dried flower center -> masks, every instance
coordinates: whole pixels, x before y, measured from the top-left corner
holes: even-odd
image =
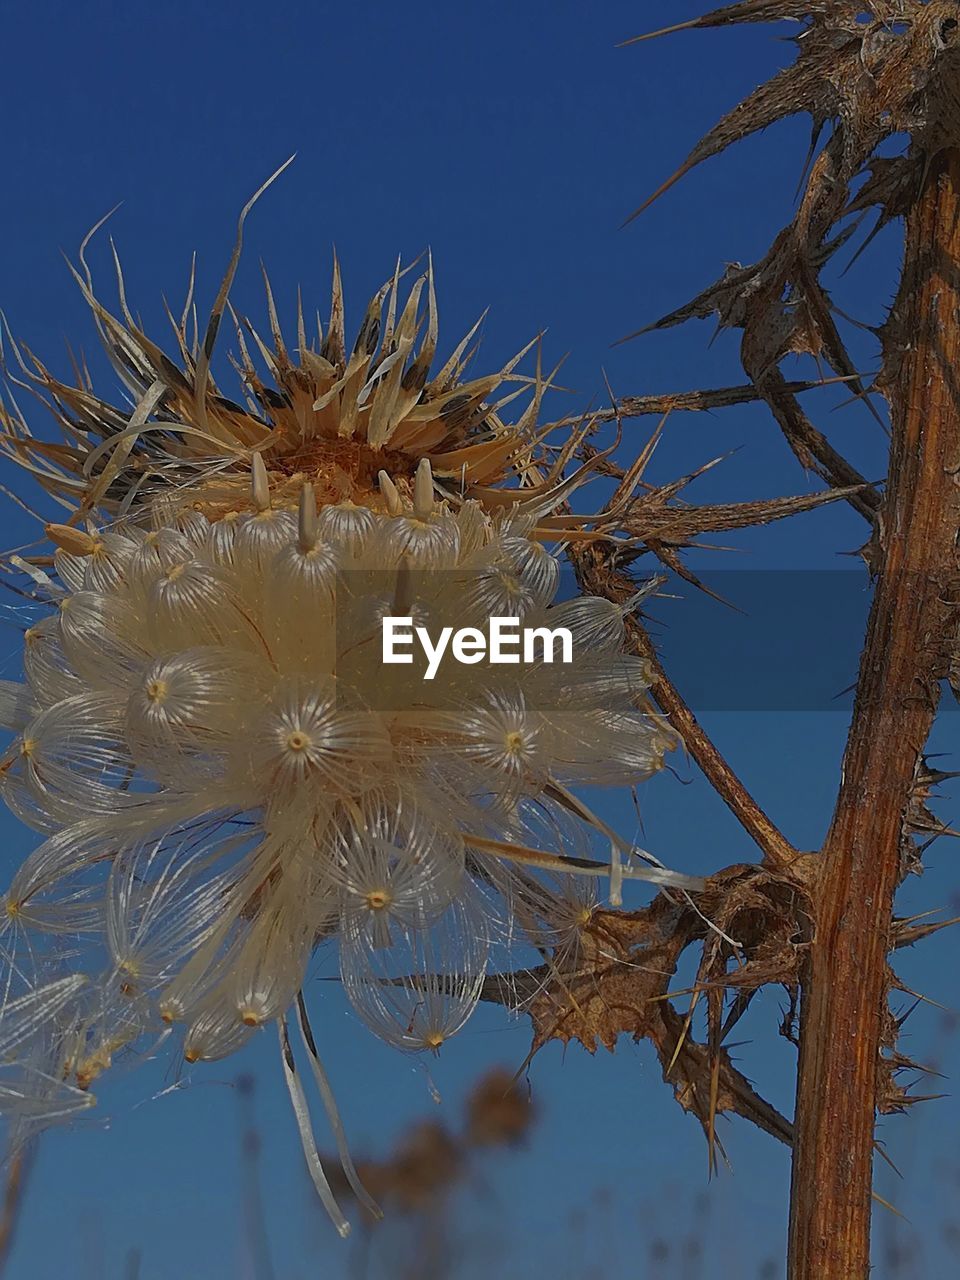
[[[168,687],[167,682],[161,679],[151,679],[146,686],[146,695],[149,701],[156,705],[162,704],[168,693]]]
[[[286,737],[286,745],[289,750],[299,753],[308,749],[311,744],[311,737],[302,730],[294,730]]]
[[[372,890],[366,896],[366,902],[368,907],[374,911],[380,911],[388,907],[392,901],[392,896],[387,890]]]

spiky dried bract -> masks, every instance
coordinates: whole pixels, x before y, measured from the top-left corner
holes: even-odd
[[[884,139],[903,132],[926,160],[960,139],[960,96],[955,89],[960,29],[954,0],[798,0],[744,0],[652,36],[676,30],[725,26],[740,23],[798,22],[804,28],[795,38],[797,60],[747,97],[704,136],[678,172],[647,201],[647,205],[692,168],[738,141],[794,113],[812,116],[815,139],[829,122],[834,126],[836,174],[844,183],[837,194],[842,205],[848,186]]]
[[[63,437],[55,443],[36,436],[12,395],[0,409],[0,447],[58,500],[79,514],[127,515],[166,497],[173,508],[190,504],[213,518],[252,506],[248,482],[251,455],[262,458],[274,504],[295,507],[303,482],[314,484],[319,504],[348,500],[384,507],[376,475],[384,468],[407,493],[420,460],[430,459],[435,476],[457,493],[479,494],[508,480],[539,483],[535,465],[542,457],[536,419],[547,379],[515,372],[528,347],[498,371],[467,377],[479,321],[438,369],[434,368],[440,328],[431,266],[402,298],[400,268],[371,299],[356,337],[348,344],[339,267],[335,264],[330,318],[309,337],[298,305],[296,347],[287,347],[267,281],[270,340],[265,342],[245,317],[235,320],[238,355],[232,360],[243,392],[243,404],[222,393],[209,366],[232,269],[202,341],[193,304],[193,277],[181,320],[170,317],[178,353],[176,361],[142,331],[128,310],[118,265],[122,319],[114,315],[97,298],[89,272],[75,274],[128,403],[103,398],[95,391],[85,365],[73,385],[60,380],[36,357],[13,344],[6,375],[12,391],[22,383],[46,400]],[[529,387],[528,406],[512,424],[500,416],[503,408]],[[518,384],[496,401],[498,388]]]
[[[714,1151],[723,1151],[714,1127],[717,1114],[738,1113],[782,1142],[791,1143],[791,1124],[757,1093],[734,1065],[723,1042],[757,990],[770,983],[795,984],[803,948],[798,944],[797,920],[804,907],[801,864],[788,877],[749,865],[730,867],[710,878],[698,898],[698,908],[662,894],[648,907],[636,912],[615,911],[584,903],[575,914],[553,909],[554,918],[562,930],[562,943],[546,949],[547,963],[523,974],[487,977],[482,999],[528,1010],[534,1027],[532,1055],[552,1040],[577,1041],[592,1053],[601,1045],[613,1052],[621,1034],[651,1041],[679,1104],[698,1118]],[[675,973],[681,954],[696,942],[704,946],[686,1019],[672,1004]],[[690,1034],[693,1011],[701,1000],[707,1005],[708,1042],[700,1043]],[[728,988],[738,996],[724,1019],[723,995]]]
[[[640,212],[695,166],[770,124],[796,114],[809,114],[814,126],[810,169],[796,215],[760,261],[746,266],[733,262],[715,284],[650,327],[660,328],[716,314],[720,326],[743,329],[742,363],[802,464],[838,485],[860,480],[809,422],[776,366],[788,354],[809,354],[823,360],[861,396],[864,390],[836,323],[832,301],[820,278],[823,266],[857,229],[850,217],[876,206],[879,225],[903,214],[916,198],[931,163],[942,150],[960,143],[960,21],[955,0],[776,0],[743,0],[668,30],[787,20],[799,23],[796,61],[757,89],[727,115],[698,143],[684,164],[636,213]],[[896,135],[906,135],[910,144],[902,156],[877,156],[879,146]],[[897,332],[893,316],[886,335],[890,349],[909,343],[909,334]],[[858,497],[851,501],[870,520],[873,508]],[[813,160],[819,137],[829,125],[829,138]]]

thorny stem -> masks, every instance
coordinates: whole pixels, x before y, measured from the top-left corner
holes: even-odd
[[[878,525],[877,579],[836,809],[823,851],[822,874],[814,896],[814,931],[804,976],[791,1212],[789,1276],[793,1280],[858,1280],[868,1275],[873,1141],[888,990],[887,954],[893,943],[892,909],[909,835],[907,812],[923,749],[933,721],[954,626],[950,601],[956,590],[960,520],[960,396],[955,379],[960,362],[960,155],[950,150],[934,159],[923,194],[907,216],[906,257],[900,292],[886,335],[886,386],[891,398],[893,432],[888,486]]]
[[[814,469],[827,483],[839,488],[855,487],[857,491],[848,496],[847,501],[870,522],[881,501],[880,495],[851,464],[835,450],[823,434],[813,426],[796,401],[796,394],[835,382],[844,383],[848,378],[827,379],[817,382],[787,382],[775,369],[767,373],[767,397],[775,400],[775,415],[788,441],[806,467]],[[610,408],[597,411],[589,416],[591,423],[597,424],[651,415],[659,416],[676,411],[708,412],[714,409],[756,402],[766,397],[753,383],[705,391],[700,390],[669,394],[622,397]],[[582,417],[569,417],[558,421],[555,425],[573,427],[582,424]]]
[[[648,661],[652,675],[650,692],[660,710],[683,741],[684,746],[709,782],[762,852],[767,863],[778,868],[789,866],[799,857],[798,852],[763,811],[716,747],[661,665],[654,646],[642,625],[632,617],[626,617],[627,640],[630,650]],[[579,582],[587,592],[614,600],[625,600],[636,591],[633,581],[602,563],[597,548],[581,548],[571,553]]]
[[[25,1188],[33,1162],[34,1150],[33,1144],[28,1144],[15,1151],[10,1157],[7,1166],[6,1183],[0,1207],[0,1274],[4,1271],[11,1252],[22,1207]]]
[[[714,789],[762,851],[766,862],[780,869],[797,860],[798,852],[760,807],[712,741],[663,669],[650,638],[641,626],[628,620],[628,631],[636,652],[649,661],[653,674],[651,692],[660,709],[680,736],[685,747]]]
[[[764,378],[767,402],[789,445],[804,467],[813,470],[824,480],[836,488],[857,487],[846,501],[871,524],[881,503],[881,495],[873,486],[866,484],[864,478],[830,443],[803,412],[790,387],[776,367],[766,371]]]
[[[706,390],[694,390],[672,393],[622,397],[617,399],[611,407],[594,411],[589,416],[590,422],[598,424],[645,416],[661,416],[668,412],[679,411],[708,412],[715,409],[760,402],[764,397],[751,382],[737,386]],[[792,394],[820,388],[825,384],[820,381],[794,381],[786,384],[786,389]],[[572,428],[583,424],[583,415],[575,415],[557,420],[555,426]]]

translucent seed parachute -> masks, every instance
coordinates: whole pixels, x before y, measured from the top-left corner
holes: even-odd
[[[182,369],[141,333],[126,310],[121,323],[95,299],[88,273],[78,276],[133,407],[113,408],[85,383],[70,389],[21,355],[18,376],[45,391],[66,437],[60,445],[39,440],[16,408],[5,409],[5,450],[72,514],[47,528],[55,551],[16,562],[32,573],[49,606],[24,636],[24,683],[0,682],[0,719],[16,736],[0,761],[0,791],[11,810],[45,838],[15,872],[2,902],[0,945],[11,977],[0,1014],[1,1107],[19,1124],[76,1110],[114,1061],[174,1033],[188,1063],[226,1058],[273,1022],[310,1173],[340,1233],[347,1231],[320,1164],[296,1056],[310,1063],[351,1186],[357,1181],[301,990],[318,944],[336,947],[343,987],[361,1020],[401,1051],[435,1051],[468,1020],[480,997],[493,947],[506,943],[569,949],[594,896],[575,885],[608,877],[614,898],[624,877],[695,891],[701,882],[667,869],[613,832],[574,796],[575,786],[633,785],[657,772],[675,737],[646,704],[646,664],[623,653],[623,610],[602,599],[559,600],[560,563],[544,541],[572,537],[584,525],[563,510],[572,446],[545,453],[535,417],[546,379],[532,379],[532,406],[509,428],[489,398],[515,365],[492,377],[461,381],[469,338],[431,378],[438,329],[430,271],[398,307],[399,270],[373,300],[350,355],[345,344],[338,272],[330,326],[311,348],[299,316],[296,360],[285,349],[270,297],[272,350],[248,330],[276,385],[260,381],[240,333],[246,408],[226,399],[211,381],[208,346],[175,322]],[[574,662],[514,666],[442,664],[434,680],[382,663],[382,619],[408,614],[433,629],[486,626],[493,613],[573,634]],[[295,1054],[287,1020],[294,1005],[302,1044]]]

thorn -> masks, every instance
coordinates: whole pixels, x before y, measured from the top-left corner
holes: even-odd
[[[654,31],[641,34],[627,39],[618,43],[615,47],[619,49],[631,46],[631,45],[696,27],[701,24],[702,18],[696,18]]]
[[[949,779],[960,777],[960,771],[948,771],[932,768],[927,765],[922,782],[932,785],[937,785]]]
[[[898,1031],[902,1028],[911,1015],[924,1001],[922,997],[917,996],[913,1003],[905,1010],[903,1014],[896,1018],[895,1021]]]
[[[251,491],[253,503],[256,509],[261,512],[270,508],[270,500],[269,479],[265,464],[260,453],[255,453],[252,458],[251,469]]]
[[[404,554],[400,559],[397,569],[394,589],[393,612],[395,616],[406,616],[410,612],[412,600],[412,587],[409,556]]]
[[[402,512],[402,504],[398,490],[387,472],[381,469],[378,473],[378,481],[381,492],[386,502],[388,513],[392,516],[399,516]]]
[[[423,458],[419,464],[415,475],[414,492],[414,513],[417,518],[423,520],[427,518],[433,511],[434,505],[432,469],[428,458]]]
[[[59,548],[71,554],[79,556],[86,556],[92,553],[98,542],[97,538],[88,533],[67,525],[56,523],[46,523],[45,528],[46,536]]]
[[[316,502],[314,489],[312,484],[308,482],[301,487],[298,514],[298,539],[300,550],[306,553],[315,547],[318,535]]]
[[[620,224],[620,231],[625,228],[639,217],[663,195],[679,182],[695,166],[688,160],[669,177]]]

